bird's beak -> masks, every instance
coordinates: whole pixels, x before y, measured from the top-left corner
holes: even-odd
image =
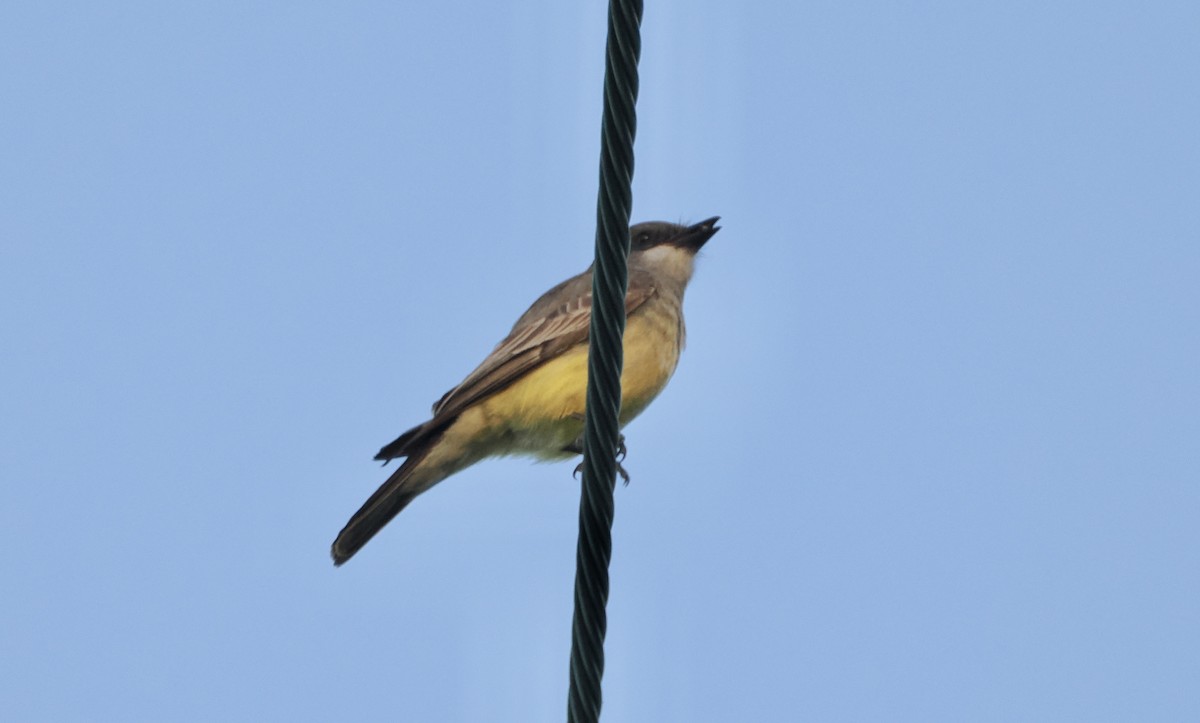
[[[721,228],[715,225],[720,218],[716,216],[686,228],[674,239],[670,243],[678,247],[687,249],[696,252]]]

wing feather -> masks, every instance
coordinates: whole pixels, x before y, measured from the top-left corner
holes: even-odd
[[[456,387],[445,394],[433,407],[434,419],[456,416],[473,403],[508,386],[529,372],[572,347],[588,340],[592,305],[591,274],[587,273],[569,281],[550,291],[524,314],[506,338],[499,343],[487,358]],[[626,297],[626,315],[631,314],[656,292],[654,286],[647,283],[631,284]],[[547,298],[569,286],[577,286],[577,292],[550,309],[545,309]],[[534,315],[540,306],[548,312],[544,315]]]
[[[440,433],[470,405],[509,386],[526,374],[574,346],[588,341],[592,304],[591,275],[590,270],[561,283],[544,294],[518,320],[510,332],[475,370],[434,404],[432,419],[408,431],[380,450],[375,459],[386,460],[409,455]],[[652,277],[632,268],[626,299],[626,315],[630,315],[656,293]]]

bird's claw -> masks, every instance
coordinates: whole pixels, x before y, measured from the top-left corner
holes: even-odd
[[[619,433],[615,455],[617,471],[626,486],[630,483],[630,476],[621,464],[627,455],[627,448],[624,435]],[[571,445],[565,448],[564,451],[579,453],[583,453],[583,442],[582,436]],[[573,478],[578,479],[583,469],[583,462],[580,462],[573,472]]]
[[[624,468],[621,463],[625,456],[624,449],[620,449],[617,456],[616,470],[617,474],[621,477],[624,485],[628,486],[630,482],[631,478],[627,471]],[[580,462],[573,471],[573,478],[578,480],[584,466],[584,462]]]

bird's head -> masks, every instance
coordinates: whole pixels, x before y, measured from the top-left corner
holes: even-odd
[[[643,268],[655,274],[664,276],[685,285],[692,275],[694,256],[720,228],[715,225],[720,217],[713,217],[699,223],[688,226],[660,221],[640,223],[630,227],[631,250],[630,265]]]

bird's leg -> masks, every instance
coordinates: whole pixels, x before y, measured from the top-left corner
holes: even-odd
[[[631,478],[621,464],[627,455],[627,448],[623,433],[619,433],[618,438],[618,444],[616,452],[617,472],[621,477],[624,485],[628,485]],[[583,454],[583,435],[581,431],[580,436],[574,441],[562,450],[568,452],[575,454]],[[582,461],[573,472],[573,477],[577,478],[581,472],[583,467]],[[571,416],[582,421],[584,417],[579,414]]]

